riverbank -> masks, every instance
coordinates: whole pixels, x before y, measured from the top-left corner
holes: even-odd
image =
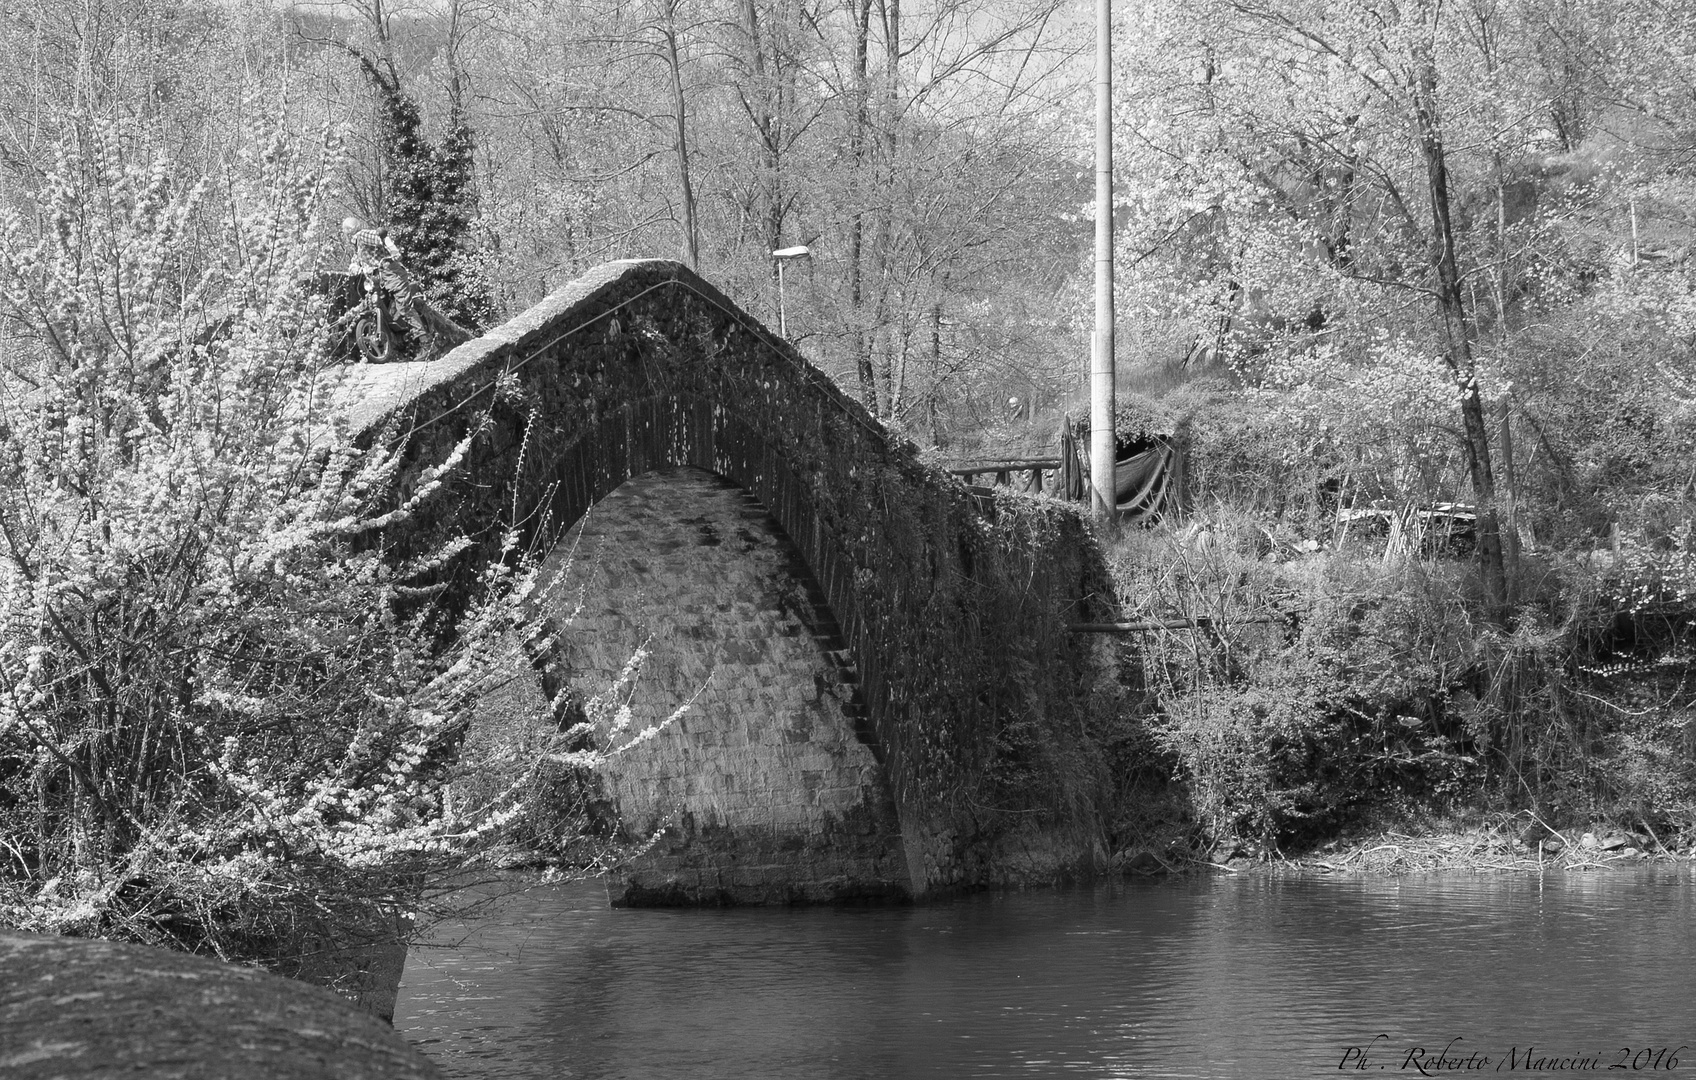
[[[1529,841],[1502,828],[1419,835],[1391,831],[1345,841],[1334,841],[1288,862],[1296,867],[1332,872],[1407,873],[1452,870],[1528,872],[1595,870],[1632,868],[1651,861],[1692,861],[1693,853],[1690,844],[1667,846],[1651,836],[1597,825],[1579,830],[1551,830],[1542,838]]]
[[[1200,855],[1172,847],[1161,853],[1147,848],[1129,848],[1114,859],[1115,868],[1127,873],[1295,871],[1305,872],[1391,875],[1456,871],[1527,873],[1628,870],[1650,863],[1696,863],[1696,839],[1683,833],[1661,836],[1642,822],[1630,829],[1601,822],[1556,829],[1522,812],[1474,822],[1443,822],[1373,830],[1341,836],[1299,853],[1251,853],[1239,847]]]

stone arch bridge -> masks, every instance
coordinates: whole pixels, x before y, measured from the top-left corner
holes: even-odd
[[[604,789],[629,837],[664,833],[649,851],[619,870],[618,903],[803,902],[915,897],[996,882],[1044,881],[1091,870],[1101,857],[1095,815],[1103,785],[1088,710],[1097,668],[1088,643],[1066,627],[1107,614],[1107,590],[1094,540],[1075,507],[1048,499],[969,490],[919,457],[815,367],[707,282],[674,261],[642,260],[605,264],[512,320],[435,361],[362,368],[348,417],[362,440],[403,440],[413,468],[437,463],[473,428],[480,431],[452,492],[390,543],[400,558],[454,535],[473,540],[449,586],[465,590],[511,529],[575,581],[549,614],[561,628],[547,655],[532,658],[549,695],[564,678],[603,688],[639,645],[650,654],[630,701],[640,723],[691,702],[682,719],[608,768]]]

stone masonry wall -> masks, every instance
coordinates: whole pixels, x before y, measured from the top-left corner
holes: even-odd
[[[459,536],[473,542],[437,578],[449,607],[472,592],[509,535],[535,551],[552,551],[581,517],[631,478],[667,466],[694,466],[729,480],[761,500],[806,565],[840,631],[897,810],[915,897],[997,882],[1034,882],[1087,872],[1101,860],[1097,811],[1107,789],[1090,731],[1091,657],[1066,624],[1098,620],[1112,610],[1110,588],[1090,527],[1074,506],[1036,497],[975,494],[934,468],[821,371],[700,277],[674,262],[641,259],[598,268],[502,326],[433,362],[377,366],[346,387],[342,420],[362,438],[401,447],[409,462],[402,482],[435,467],[468,433],[476,438],[449,488],[384,537],[385,552],[398,561],[420,556]]]
[[[813,902],[911,895],[897,816],[838,632],[803,561],[758,499],[703,469],[666,468],[631,479],[600,501],[567,543],[557,546],[546,572],[566,574],[550,601],[562,641],[557,658],[584,695],[606,692],[638,648],[648,653],[627,699],[633,718],[625,737],[687,709],[658,735],[615,757],[602,777],[630,842],[665,832],[644,856],[619,870],[614,901],[714,903]]]

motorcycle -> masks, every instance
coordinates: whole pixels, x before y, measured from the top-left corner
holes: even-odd
[[[325,272],[318,275],[315,291],[326,297],[335,352],[339,360],[384,363],[429,359],[470,338],[472,334],[416,297],[408,301],[396,288],[411,290],[417,289],[402,267],[383,267],[371,271]],[[403,303],[414,304],[411,312],[402,307]]]
[[[346,317],[351,319],[351,337],[361,359],[370,363],[388,363],[400,356],[400,342],[392,296],[379,285],[375,274],[363,274],[363,295]]]

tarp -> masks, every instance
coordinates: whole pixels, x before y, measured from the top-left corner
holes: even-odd
[[[1115,467],[1115,500],[1117,512],[1134,519],[1161,513],[1167,508],[1167,497],[1174,471],[1175,448],[1168,444],[1162,444],[1117,461]]]
[[[1182,456],[1176,445],[1167,439],[1155,439],[1154,445],[1118,459],[1115,466],[1114,485],[1116,511],[1125,518],[1134,521],[1177,511],[1180,507],[1182,494]],[[1061,494],[1072,501],[1087,501],[1089,485],[1089,459],[1081,425],[1067,424],[1063,427],[1060,440]]]

